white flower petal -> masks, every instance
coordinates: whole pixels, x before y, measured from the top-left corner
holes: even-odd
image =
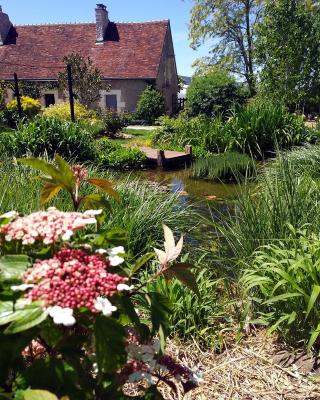
[[[167,257],[165,252],[161,250],[154,248],[154,250],[157,255],[159,261],[161,265],[165,265],[167,262]]]
[[[34,287],[36,285],[32,284],[24,284],[20,285],[15,285],[11,286],[11,290],[15,292],[22,291],[22,292]]]
[[[71,240],[70,239],[73,235],[73,231],[71,230],[67,230],[62,236],[62,240],[65,241]]]
[[[112,266],[116,266],[120,265],[125,261],[122,257],[116,256],[111,256],[110,258],[109,256],[110,265]]]
[[[96,250],[96,254],[97,253],[101,255],[105,255],[104,254],[108,253],[108,251],[104,249],[100,249]]]
[[[11,219],[18,216],[19,214],[15,211],[12,211],[8,212],[0,216],[0,219]]]
[[[113,306],[109,300],[105,298],[99,297],[98,297],[94,305],[97,311],[101,311],[103,314],[104,315],[109,317],[111,316],[113,312],[117,311],[117,307]]]
[[[125,284],[118,284],[117,289],[119,292],[126,291],[131,291],[135,288],[134,287],[133,285],[129,286]]]
[[[103,210],[101,209],[97,209],[95,210],[88,210],[84,212],[84,216],[85,215],[93,216],[102,214]]]
[[[125,252],[125,250],[123,246],[119,246],[111,249],[108,249],[107,251],[110,256],[115,256],[119,254],[124,254]]]
[[[73,316],[73,310],[70,308],[62,308],[59,306],[54,306],[49,309],[49,315],[53,318],[53,322],[58,325],[63,325],[67,327],[73,326],[76,322],[75,318]]]

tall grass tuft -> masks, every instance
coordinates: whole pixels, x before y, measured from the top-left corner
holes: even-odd
[[[216,179],[222,180],[241,181],[246,177],[252,176],[256,170],[256,164],[254,160],[248,156],[249,155],[233,152],[227,152],[221,154],[209,156],[209,157],[197,159],[192,166],[191,171],[192,176],[196,178],[203,178],[215,180]]]
[[[259,183],[253,187],[249,185],[245,185],[236,202],[233,209],[228,218],[224,218],[216,223],[226,245],[226,255],[234,257],[238,260],[246,259],[260,246],[269,244],[288,239],[291,233],[288,224],[298,229],[307,223],[314,232],[320,231],[319,207],[320,203],[320,189],[318,184],[308,176],[304,175],[300,176],[296,174],[295,167],[283,157],[278,158],[278,172],[275,176],[267,172],[260,176]]]

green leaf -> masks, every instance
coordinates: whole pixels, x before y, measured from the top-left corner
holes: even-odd
[[[191,267],[192,269],[192,265],[187,263],[179,263],[172,265],[169,270],[165,272],[166,276],[170,277],[174,276],[199,296],[200,296],[200,294],[196,280],[195,276],[194,275],[190,270]]]
[[[42,189],[41,192],[40,197],[41,195],[41,203],[44,204],[48,203],[51,200],[61,191],[62,187],[61,185],[53,183],[46,183]]]
[[[51,177],[59,182],[61,178],[59,170],[51,164],[41,159],[33,157],[29,157],[31,158],[21,158],[17,160],[19,162],[26,165],[31,167],[37,170],[39,170],[45,175]]]
[[[137,271],[141,268],[156,255],[155,254],[154,252],[150,252],[143,255],[143,256],[139,258],[133,267],[131,271],[130,276],[134,275]]]
[[[314,285],[313,288],[309,301],[305,318],[306,320],[309,315],[316,301],[319,296],[320,292],[320,286],[316,285]]]
[[[51,393],[47,391],[43,390],[27,390],[22,393],[23,399],[24,400],[58,400],[58,397]]]
[[[170,316],[173,309],[172,304],[168,298],[168,297],[156,292],[151,292],[146,295],[146,298],[151,308],[151,317],[153,332],[154,334],[159,333],[160,329],[163,330],[163,334],[167,336],[169,329],[169,314]]]
[[[97,194],[91,194],[82,198],[82,203],[89,209],[95,209],[104,208],[110,211],[111,211],[111,208],[109,203],[106,198]]]
[[[73,190],[75,183],[75,179],[74,174],[70,166],[61,156],[57,155],[55,155],[55,161],[58,167],[60,173],[63,178],[66,187],[70,192]]]
[[[90,183],[100,190],[114,198],[114,199],[119,200],[119,195],[112,187],[112,183],[103,179],[95,178],[91,178],[86,181]]]
[[[308,343],[307,347],[308,353],[312,348],[313,346],[320,334],[320,322],[317,327],[312,333],[310,337],[310,339]]]
[[[25,331],[33,327],[38,325],[44,321],[48,317],[48,313],[42,309],[39,305],[38,307],[31,309],[23,310],[18,317],[14,319],[12,323],[5,329],[4,334],[14,334]]]
[[[0,258],[0,278],[3,280],[9,280],[7,281],[13,280],[20,279],[22,275],[25,271],[30,265],[30,260],[28,256],[24,255],[7,255]]]
[[[264,302],[263,304],[271,304],[279,301],[283,301],[288,299],[291,298],[296,297],[300,297],[304,296],[300,293],[285,293],[280,295],[272,297],[272,298]]]
[[[99,372],[105,374],[112,374],[122,366],[126,362],[127,356],[125,349],[126,334],[123,326],[112,318],[101,316],[97,316],[94,327],[95,339],[96,354]]]

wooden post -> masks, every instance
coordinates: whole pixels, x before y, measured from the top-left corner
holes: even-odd
[[[18,78],[16,73],[14,73],[14,79],[15,95],[17,100],[17,104],[19,117],[21,120],[23,117],[22,108],[21,104],[21,100],[20,96],[19,87]]]
[[[67,67],[68,81],[69,97],[70,107],[70,111],[71,121],[74,122],[75,122],[75,118],[74,103],[73,88],[72,75],[72,68],[71,64],[68,64]]]
[[[165,159],[165,154],[164,150],[157,150],[157,166],[162,169],[166,168],[165,167],[166,160]]]
[[[190,156],[191,159],[192,157],[192,146],[190,145],[186,145],[185,148],[185,153]]]

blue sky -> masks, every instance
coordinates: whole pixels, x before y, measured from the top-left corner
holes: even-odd
[[[107,5],[110,19],[114,21],[141,21],[165,19],[170,19],[172,30],[178,69],[179,74],[188,76],[192,75],[192,70],[191,65],[194,59],[207,55],[209,49],[204,46],[196,52],[189,47],[188,34],[188,24],[190,11],[192,4],[192,0],[102,0],[101,2]],[[0,0],[0,3],[3,7],[3,11],[7,13],[14,24],[26,24],[60,22],[87,22],[94,21],[94,8],[98,0]]]

